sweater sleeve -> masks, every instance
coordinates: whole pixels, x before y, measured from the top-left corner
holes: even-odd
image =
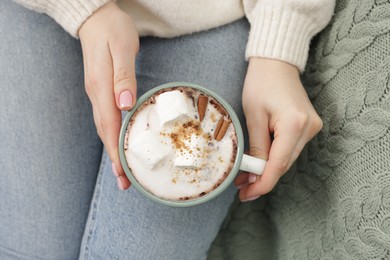
[[[47,14],[51,17],[57,22],[68,32],[74,37],[78,37],[78,31],[87,18],[95,11],[100,7],[106,3],[113,0],[13,0],[16,2],[34,11]]]
[[[324,28],[330,20],[334,11],[335,0],[243,0],[245,12],[251,26],[246,52],[246,59],[253,57],[261,57],[280,60],[296,66],[302,72],[304,69],[307,61],[309,46],[312,37]]]

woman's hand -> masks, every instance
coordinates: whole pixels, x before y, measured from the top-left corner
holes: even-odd
[[[235,184],[240,190],[239,197],[241,201],[248,201],[256,199],[260,196],[269,192],[273,189],[279,179],[290,167],[297,158],[306,143],[316,135],[322,127],[322,122],[313,107],[301,83],[297,68],[284,62],[251,57],[244,85],[243,96],[243,107],[247,122],[250,145],[250,154],[256,157],[268,160],[264,171],[261,177],[253,174],[243,173],[235,180]]]
[[[135,102],[136,94],[135,60],[139,47],[139,39],[137,31],[130,16],[121,10],[113,1],[106,4],[96,11],[92,16],[88,18],[79,31],[83,54],[84,65],[85,85],[87,94],[92,104],[94,119],[99,137],[103,142],[111,160],[114,174],[117,176],[118,186],[121,189],[126,189],[130,186],[130,182],[124,173],[120,163],[118,145],[118,140],[121,123],[121,110],[128,110],[132,108]]]

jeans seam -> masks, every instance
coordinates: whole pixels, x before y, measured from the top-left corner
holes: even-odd
[[[92,241],[93,235],[95,231],[97,214],[97,209],[100,201],[101,185],[102,181],[102,177],[104,170],[106,164],[108,160],[108,157],[105,152],[103,152],[102,157],[102,159],[100,167],[98,174],[98,178],[96,182],[96,185],[94,195],[92,201],[91,214],[90,212],[91,217],[87,220],[85,232],[88,228],[88,235],[86,239],[85,246],[83,250],[84,252],[82,259],[88,259],[89,255],[89,247]]]

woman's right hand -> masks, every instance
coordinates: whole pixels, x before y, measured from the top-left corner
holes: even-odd
[[[249,136],[250,154],[267,161],[264,171],[261,176],[244,173],[236,178],[235,183],[240,189],[239,196],[242,202],[256,199],[272,190],[281,176],[285,174],[297,158],[306,144],[322,129],[322,122],[311,103],[301,82],[298,69],[294,66],[281,61],[257,57],[252,57],[249,62],[249,66],[244,85],[243,96],[243,104]]]
[[[121,110],[128,110],[132,108],[135,102],[137,92],[135,70],[135,61],[139,48],[139,38],[138,33],[130,16],[124,12],[113,2],[109,2],[100,8],[86,20],[79,31],[82,48],[84,65],[85,87],[88,96],[92,104],[94,119],[98,135],[102,140],[112,162],[113,173],[117,176],[118,187],[123,190],[128,188],[131,184],[124,172],[119,159],[118,141],[121,123]]]

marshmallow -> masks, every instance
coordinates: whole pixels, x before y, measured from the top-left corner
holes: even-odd
[[[183,141],[183,149],[176,152],[174,162],[174,167],[200,168],[203,166],[205,154],[205,147],[207,147],[207,142],[203,137],[192,134],[189,139]]]
[[[191,112],[188,103],[190,101],[188,97],[176,89],[175,91],[171,91],[163,93],[158,96],[156,100],[156,105],[155,110],[160,122],[161,126],[165,126],[168,123],[174,120],[184,117],[191,117]]]
[[[152,169],[161,161],[167,157],[172,152],[169,146],[163,144],[161,139],[156,135],[159,135],[152,131],[145,131],[139,134],[129,145],[129,149],[133,155],[137,157],[147,168]]]

